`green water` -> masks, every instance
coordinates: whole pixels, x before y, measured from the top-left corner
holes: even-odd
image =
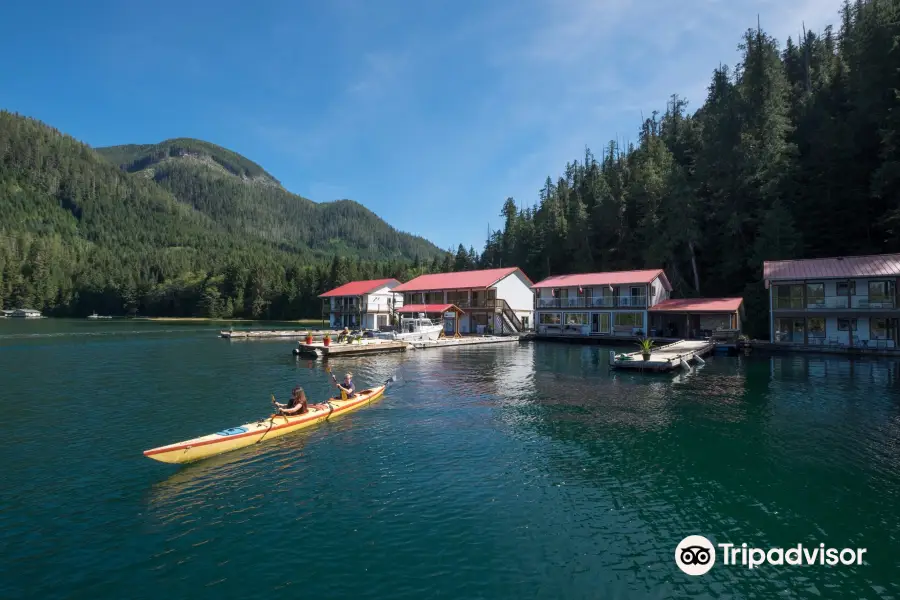
[[[181,468],[145,459],[142,450],[223,429],[267,414],[270,393],[281,399],[299,382],[313,401],[332,391],[321,365],[291,356],[292,341],[230,341],[217,338],[220,325],[0,320],[0,598],[463,598],[900,598],[900,524],[900,369],[897,362],[807,356],[712,358],[696,374],[647,376],[608,372],[602,348],[541,343],[427,351],[335,361],[337,374],[352,368],[359,386],[399,377],[381,402],[308,431]],[[675,546],[690,533],[740,545],[866,547],[862,566],[716,566],[706,575],[690,578],[674,565]]]

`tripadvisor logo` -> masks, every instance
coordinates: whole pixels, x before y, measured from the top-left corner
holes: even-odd
[[[688,575],[697,576],[705,574],[714,566],[716,558],[714,545],[706,538],[698,535],[692,535],[683,539],[676,548],[675,555],[675,561],[679,568]]]
[[[723,565],[730,566],[738,565],[753,569],[764,564],[780,566],[787,565],[823,565],[834,566],[838,564],[848,565],[861,565],[863,556],[868,551],[864,548],[826,548],[824,544],[808,547],[801,544],[788,548],[771,548],[767,550],[750,547],[745,543],[739,546],[729,543],[713,544],[707,538],[697,535],[692,535],[683,539],[675,549],[675,561],[679,568],[688,575],[697,576],[707,573],[716,563],[716,546],[719,549]]]

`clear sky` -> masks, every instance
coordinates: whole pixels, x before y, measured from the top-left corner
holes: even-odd
[[[0,48],[0,107],[37,118],[93,146],[156,142],[175,137],[195,137],[225,146],[260,164],[289,190],[319,202],[348,197],[361,202],[397,228],[425,236],[446,249],[461,242],[482,250],[488,226],[500,227],[499,210],[508,195],[524,206],[533,204],[546,176],[559,176],[567,161],[582,157],[586,144],[599,154],[610,139],[634,141],[643,115],[663,109],[672,92],[686,97],[692,110],[702,105],[712,70],[720,63],[735,64],[741,33],[760,17],[762,27],[780,39],[797,38],[802,25],[817,31],[832,22],[837,29],[840,0],[609,0],[325,0],[320,2],[247,0],[116,1],[25,0],[5,3]]]

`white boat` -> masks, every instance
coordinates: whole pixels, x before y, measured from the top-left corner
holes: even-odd
[[[98,315],[95,311],[93,314],[88,316],[87,318],[90,319],[110,319],[113,317],[109,316],[104,316]]]
[[[425,317],[424,313],[420,313],[419,317],[401,318],[400,331],[394,332],[380,332],[374,335],[379,338],[402,341],[433,341],[438,339],[445,326],[440,322],[433,321]]]

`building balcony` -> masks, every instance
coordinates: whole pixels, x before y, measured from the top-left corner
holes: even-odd
[[[551,309],[571,309],[584,308],[591,309],[614,308],[635,308],[644,309],[648,307],[647,296],[608,296],[593,298],[589,297],[583,298],[540,298],[536,299],[536,310]]]
[[[337,313],[355,313],[360,311],[360,305],[338,305],[330,306],[326,305],[325,308],[326,311]],[[362,308],[365,310],[365,307]]]
[[[892,310],[897,308],[897,303],[893,298],[887,297],[847,296],[821,296],[817,298],[809,298],[805,300],[801,298],[784,298],[774,297],[773,302],[773,310],[808,311],[812,312],[830,310],[854,310],[867,311]]]
[[[478,310],[492,310],[501,311],[504,305],[504,301],[496,299],[478,299],[476,300],[469,300],[456,302],[448,301],[448,303],[451,303],[464,310],[469,310],[473,309]]]

